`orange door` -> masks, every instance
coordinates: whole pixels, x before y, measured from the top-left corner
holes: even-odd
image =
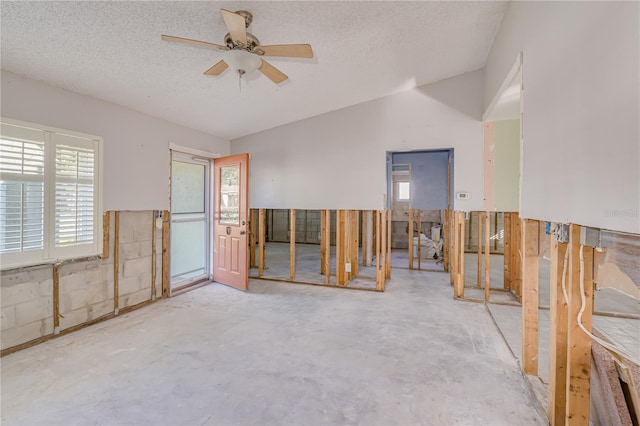
[[[243,290],[248,290],[248,265],[247,261],[248,245],[247,239],[248,221],[248,154],[239,154],[214,160],[214,248],[213,252],[214,260],[214,268],[213,277],[215,281]]]

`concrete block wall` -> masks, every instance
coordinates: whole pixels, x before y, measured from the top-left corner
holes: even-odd
[[[0,348],[5,349],[39,338],[53,334],[54,330],[53,311],[54,307],[53,288],[53,264],[8,270],[0,272],[0,325],[1,329]],[[61,331],[93,320],[114,313],[114,258],[115,224],[114,213],[110,212],[109,249],[109,258],[93,258],[65,263],[59,267],[59,322]],[[162,218],[154,219],[153,211],[120,212],[119,282],[119,310],[151,299],[152,239],[152,226],[156,225],[156,298],[162,297]]]

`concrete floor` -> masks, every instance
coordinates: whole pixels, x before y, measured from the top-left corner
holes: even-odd
[[[2,424],[151,424],[157,425],[194,424],[482,424],[489,425],[548,424],[532,397],[517,362],[497,330],[484,305],[453,300],[448,274],[395,270],[385,293],[348,291],[251,279],[249,292],[244,293],[215,283],[2,358]]]

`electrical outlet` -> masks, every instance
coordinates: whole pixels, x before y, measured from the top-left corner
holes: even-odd
[[[351,271],[351,263],[345,263],[345,272],[350,273]]]

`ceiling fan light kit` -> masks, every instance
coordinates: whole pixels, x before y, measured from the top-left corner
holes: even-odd
[[[222,16],[229,32],[224,37],[224,45],[185,38],[166,35],[160,36],[164,41],[180,43],[213,50],[223,54],[223,59],[204,72],[205,75],[219,76],[228,68],[238,74],[239,78],[246,74],[250,74],[258,70],[276,84],[280,83],[288,79],[286,75],[261,58],[265,57],[313,58],[313,52],[309,44],[293,44],[261,46],[258,38],[246,30],[253,20],[253,16],[250,12],[241,10],[233,12],[221,8]]]

